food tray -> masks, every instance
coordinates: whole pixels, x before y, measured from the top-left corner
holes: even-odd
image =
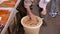
[[[4,8],[3,7],[5,8],[10,7],[14,7],[17,1],[18,0],[4,0],[6,1],[0,0],[4,2],[0,3],[0,8]]]

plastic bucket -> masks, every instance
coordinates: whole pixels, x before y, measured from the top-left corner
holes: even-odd
[[[22,24],[24,28],[25,34],[39,34],[39,31],[42,24],[43,23],[41,18],[39,17],[37,17],[39,21],[39,25],[37,26],[32,27],[28,26],[27,25],[23,23],[24,19],[25,21],[28,16],[26,16],[22,18],[21,23]]]

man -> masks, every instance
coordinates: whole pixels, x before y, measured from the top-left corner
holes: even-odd
[[[49,1],[50,3],[50,0],[24,0],[24,5],[26,9],[29,16],[30,16],[31,20],[37,21],[36,16],[37,15],[33,14],[31,8],[30,10],[31,6],[30,8],[31,5],[35,5],[35,4],[39,6],[39,8],[44,9],[41,11],[43,12],[40,11],[42,15],[46,15],[47,11],[46,13],[46,7]],[[37,12],[39,11],[34,11]],[[41,17],[40,14],[39,16]],[[39,14],[38,12],[37,14]],[[37,9],[37,8],[36,7],[36,9]],[[41,9],[39,9],[39,10],[40,10]]]

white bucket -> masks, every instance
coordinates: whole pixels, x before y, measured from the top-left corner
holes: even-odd
[[[39,21],[39,25],[37,26],[32,27],[28,26],[23,23],[23,19],[24,20],[29,16],[26,16],[22,18],[21,23],[23,25],[25,32],[25,34],[39,34],[39,31],[42,24],[43,23],[41,18],[39,17],[37,17]]]

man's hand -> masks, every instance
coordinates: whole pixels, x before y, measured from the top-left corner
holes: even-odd
[[[31,20],[37,22],[37,18],[34,14],[30,14],[29,16]]]
[[[36,16],[33,14],[29,6],[28,8],[25,9],[27,9],[27,13],[31,20],[36,22],[37,20]]]
[[[42,15],[46,15],[47,13],[46,9],[43,8],[43,11],[41,13]]]
[[[41,13],[42,15],[46,15],[47,11],[46,13],[46,8],[47,4],[51,1],[49,0],[40,0],[39,5],[42,9],[43,7],[43,11]]]

